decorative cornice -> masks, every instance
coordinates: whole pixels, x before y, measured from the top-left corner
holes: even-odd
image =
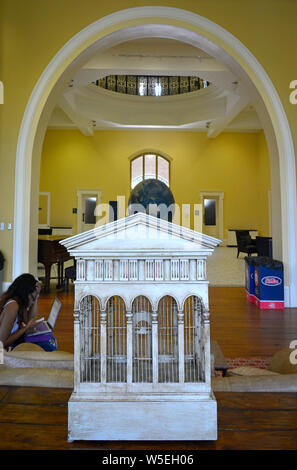
[[[59,242],[69,250],[73,250],[75,248],[82,247],[83,245],[99,239],[105,238],[111,235],[115,235],[121,232],[137,226],[143,226],[148,228],[157,230],[161,233],[166,233],[170,235],[203,247],[211,249],[215,248],[221,241],[217,239],[190,229],[155,217],[141,212],[132,215],[104,225],[63,240]]]

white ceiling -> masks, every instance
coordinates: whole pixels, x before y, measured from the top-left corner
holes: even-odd
[[[185,43],[170,39],[150,38],[129,41],[108,49],[103,53],[95,54],[73,78],[53,111],[48,128],[67,129],[80,129],[84,135],[92,135],[95,129],[142,129],[147,128],[207,131],[209,137],[215,138],[221,131],[233,131],[256,132],[262,127],[246,89],[236,76],[217,60],[199,49]],[[209,87],[188,94],[158,97],[126,95],[112,92],[96,86],[92,82],[107,75],[129,75],[135,75],[198,76],[212,83]]]

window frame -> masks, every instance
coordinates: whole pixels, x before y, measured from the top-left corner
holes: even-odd
[[[167,158],[163,155],[154,151],[145,151],[147,152],[140,153],[132,158],[130,160],[130,190],[133,190],[132,185],[132,167],[133,161],[140,157],[142,158],[142,178],[141,182],[145,180],[145,156],[148,155],[155,155],[155,172],[156,176],[154,179],[161,181],[158,177],[158,157],[159,157],[165,160],[168,164],[168,186],[170,189],[171,183],[171,170],[170,166],[171,162],[169,158]]]

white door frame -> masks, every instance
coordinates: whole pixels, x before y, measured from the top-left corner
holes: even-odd
[[[203,209],[203,199],[206,197],[218,197],[218,212],[217,217],[218,219],[219,239],[223,241],[221,245],[225,244],[224,235],[224,225],[223,212],[223,208],[224,192],[222,191],[200,191],[200,199],[202,206],[202,211]],[[203,221],[202,224],[203,226]]]
[[[96,51],[131,39],[147,37],[164,37],[181,40],[204,50],[220,60],[243,79],[252,95],[259,99],[255,101],[268,141],[270,162],[279,167],[279,171],[272,171],[272,187],[277,216],[273,227],[279,226],[279,244],[285,272],[285,300],[287,306],[297,307],[297,211],[296,188],[296,166],[293,141],[286,113],[275,87],[264,69],[253,54],[234,36],[219,25],[195,13],[178,8],[147,6],[117,11],[94,22],[73,36],[58,52],[47,66],[34,88],[27,105],[20,128],[16,153],[15,170],[14,238],[13,243],[13,278],[23,272],[31,269],[31,264],[36,257],[35,252],[37,243],[31,244],[35,237],[37,221],[33,208],[38,207],[36,199],[32,195],[37,184],[35,168],[39,165],[42,145],[49,117],[57,100],[75,73]]]
[[[39,192],[39,196],[42,195],[47,196],[47,223],[45,224],[38,224],[38,228],[50,228],[50,219],[51,201],[51,193],[49,192]]]
[[[77,217],[77,233],[81,233],[82,231],[82,214],[83,210],[82,201],[82,197],[85,195],[92,195],[96,196],[97,200],[97,205],[101,203],[101,194],[102,194],[101,190],[87,189],[80,189],[78,190],[77,191],[78,204]]]

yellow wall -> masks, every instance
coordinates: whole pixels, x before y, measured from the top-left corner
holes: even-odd
[[[265,139],[263,133],[223,133],[215,139],[208,139],[205,133],[194,132],[148,131],[96,131],[92,137],[82,135],[80,131],[68,130],[48,130],[45,138],[41,163],[40,191],[51,192],[51,226],[72,226],[76,232],[77,215],[72,213],[72,208],[77,207],[77,189],[98,189],[102,191],[102,202],[107,203],[111,200],[116,200],[118,195],[124,195],[128,201],[130,190],[130,156],[145,149],[154,149],[169,155],[172,159],[171,166],[171,189],[178,205],[200,203],[200,191],[224,191],[224,237],[227,238],[227,228],[257,228],[262,235],[269,235],[268,191],[270,187],[270,174],[268,154]]]
[[[23,2],[15,0],[2,0],[0,8],[0,80],[4,82],[5,96],[4,104],[0,106],[0,207],[1,221],[13,223],[14,209],[14,183],[15,161],[18,134],[27,103],[38,80],[47,65],[68,40],[85,27],[104,16],[122,9],[148,5],[147,0],[115,0],[111,2],[100,2],[96,0],[53,0],[27,0]],[[264,68],[275,86],[285,110],[291,129],[295,150],[297,146],[297,105],[292,105],[289,101],[289,83],[297,77],[297,62],[294,58],[297,44],[297,30],[296,26],[297,2],[290,0],[250,0],[245,2],[236,0],[213,0],[209,2],[202,0],[161,0],[150,0],[149,5],[171,6],[188,10],[210,19],[230,32],[246,46]],[[5,268],[5,280],[11,280],[12,250],[13,231],[0,231],[0,248],[3,252],[7,261]],[[180,193],[177,188],[176,197]]]

